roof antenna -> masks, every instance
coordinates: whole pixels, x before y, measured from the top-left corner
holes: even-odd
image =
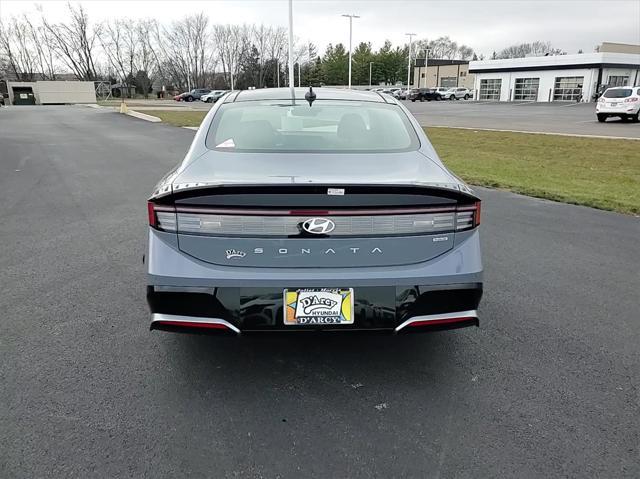
[[[307,100],[311,108],[313,101],[317,100],[316,99],[316,95],[313,91],[312,86],[311,87],[310,85],[309,90],[306,94],[305,92],[305,100]]]

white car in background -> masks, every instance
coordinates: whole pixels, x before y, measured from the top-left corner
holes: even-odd
[[[608,88],[598,100],[596,106],[596,113],[599,122],[605,122],[608,117],[620,117],[623,121],[630,120],[636,122],[640,121],[640,86],[634,87],[616,87]]]
[[[466,88],[460,87],[454,87],[447,89],[441,87],[438,88],[438,92],[442,99],[456,100],[457,99],[463,99],[467,100],[472,97],[471,91]]]
[[[407,99],[410,91],[409,89],[399,89],[394,92],[393,91],[393,95],[396,99],[405,100]]]
[[[226,91],[228,90],[214,90],[200,97],[201,101],[209,103],[214,103],[221,97],[228,92]]]

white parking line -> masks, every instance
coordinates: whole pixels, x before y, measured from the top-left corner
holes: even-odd
[[[640,141],[640,138],[632,137],[609,136],[603,135],[574,134],[564,133],[516,130],[484,128],[462,127],[457,126],[437,125],[432,125],[430,126],[422,126],[425,128],[445,128],[469,130],[482,131],[507,132],[514,133],[522,133],[542,135],[549,135],[573,137],[595,138],[606,139],[633,140]]]

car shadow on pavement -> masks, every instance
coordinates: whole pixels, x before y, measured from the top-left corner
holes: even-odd
[[[229,381],[230,377],[244,378],[248,376],[266,384],[276,384],[282,381],[288,382],[312,377],[332,379],[357,385],[359,381],[382,380],[387,384],[396,380],[406,382],[407,376],[418,375],[423,382],[431,377],[435,383],[443,371],[448,370],[461,347],[460,331],[443,331],[423,334],[399,335],[355,333],[351,334],[323,333],[280,335],[246,336],[241,338],[192,335],[178,335],[169,348],[175,350],[168,353],[174,357],[176,367],[192,377],[196,375],[209,381]]]

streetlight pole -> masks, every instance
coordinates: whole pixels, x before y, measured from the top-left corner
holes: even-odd
[[[369,67],[370,65],[369,72],[369,89],[371,89],[372,85],[372,66],[374,62],[369,62]]]
[[[293,60],[293,0],[289,0],[289,57],[288,61],[289,79],[289,84],[292,101],[296,102],[295,101],[295,91],[294,93],[295,82]]]
[[[405,33],[409,38],[409,44],[408,65],[407,85],[407,89],[411,88],[410,87],[411,59],[412,41],[412,38],[417,34],[413,33]]]
[[[352,22],[353,18],[361,18],[357,15],[351,14],[344,14],[341,16],[349,18],[349,65],[348,84],[348,88],[351,89],[352,67]]]
[[[425,52],[425,82],[424,86],[425,88],[428,87],[428,56],[430,48],[428,47],[426,47]],[[419,85],[418,85],[419,87],[421,86]]]

